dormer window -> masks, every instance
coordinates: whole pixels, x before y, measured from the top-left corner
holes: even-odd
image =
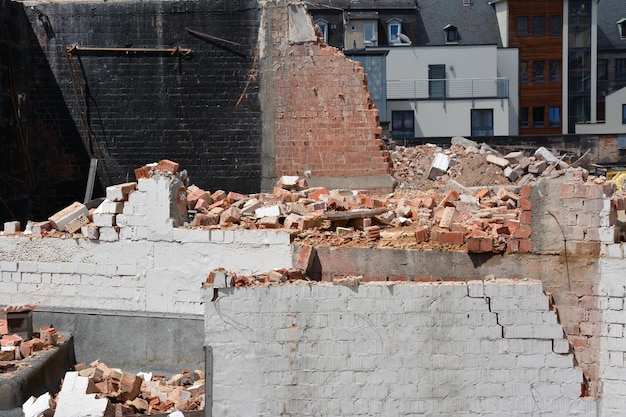
[[[387,21],[387,32],[389,44],[396,44],[401,43],[400,35],[402,32],[402,20],[397,18],[393,18]]]
[[[458,43],[459,38],[458,33],[458,28],[453,25],[447,24],[444,28],[444,30],[446,38],[446,43],[449,44],[454,44]]]
[[[625,40],[626,40],[626,18],[623,18],[617,21],[618,30],[620,37],[620,39]]]
[[[329,22],[323,19],[316,19],[314,23],[319,27],[323,35],[323,39],[324,43],[328,44],[328,24]]]

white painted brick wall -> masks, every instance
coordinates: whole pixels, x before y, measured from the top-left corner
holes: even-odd
[[[601,417],[614,417],[623,416],[626,409],[626,340],[624,336],[624,326],[626,322],[626,310],[624,310],[624,303],[626,280],[626,261],[620,257],[613,258],[602,258],[600,264],[601,280],[598,292],[604,296],[608,308],[603,311],[603,323],[601,327],[600,351],[600,376],[602,381],[603,393],[601,400]]]
[[[448,416],[452,415],[475,416],[498,415],[505,416],[595,416],[596,401],[580,399],[582,372],[574,366],[573,356],[569,354],[562,330],[538,281],[498,280],[448,283],[369,283],[353,288],[322,283],[220,290],[218,300],[210,303],[214,291],[206,290],[206,344],[213,354],[213,416],[406,416],[411,415]],[[525,329],[519,337],[510,336],[521,327]]]
[[[40,238],[21,236],[0,236],[0,305],[30,303],[41,307],[78,308],[204,315],[201,285],[212,270],[221,267],[238,274],[248,275],[267,272],[273,268],[289,268],[293,266],[292,250],[289,233],[266,230],[244,230],[236,231],[171,228],[177,222],[167,220],[175,209],[170,201],[173,190],[178,191],[180,180],[165,176],[139,180],[138,191],[132,192],[124,206],[124,213],[117,216],[121,226],[119,237],[113,227],[100,227],[101,241],[67,238]]]

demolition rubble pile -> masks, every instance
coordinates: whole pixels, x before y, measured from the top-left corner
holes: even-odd
[[[205,383],[203,370],[185,371],[168,379],[162,375],[153,375],[149,373],[128,373],[116,368],[109,368],[104,362],[94,361],[88,366],[84,363],[77,364],[74,371],[66,373],[59,393],[53,397],[47,393],[38,398],[31,397],[23,406],[26,415],[75,416],[78,409],[87,415],[108,417],[128,415],[148,415],[177,412],[184,412],[204,409]]]
[[[32,356],[37,352],[48,350],[60,343],[63,343],[64,337],[58,334],[57,330],[52,327],[43,327],[37,332],[33,332],[32,325],[32,311],[35,307],[31,305],[25,305],[23,306],[10,306],[0,309],[0,372],[5,372],[17,369],[18,361]]]
[[[412,148],[398,147],[392,154],[397,188],[390,194],[374,194],[370,191],[309,187],[305,178],[294,176],[282,176],[271,192],[246,195],[222,190],[210,191],[189,184],[185,171],[180,172],[178,163],[166,160],[144,166],[135,170],[137,181],[108,187],[106,198],[97,208],[88,209],[80,203],[75,203],[51,217],[47,222],[31,223],[26,233],[41,237],[70,233],[101,240],[116,240],[124,235],[119,231],[138,210],[130,201],[141,180],[166,176],[176,177],[182,185],[172,202],[184,216],[183,227],[208,229],[279,229],[291,231],[293,240],[313,245],[387,246],[409,248],[434,248],[446,250],[466,250],[470,252],[530,252],[531,220],[530,186],[541,176],[560,176],[569,169],[568,165],[543,146],[530,155],[520,151],[501,155],[489,147],[463,138],[453,138],[451,147],[446,150],[427,144]],[[18,233],[10,223],[5,225],[5,234]]]

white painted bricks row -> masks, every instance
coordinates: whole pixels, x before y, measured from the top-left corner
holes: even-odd
[[[601,259],[599,267],[602,279],[598,287],[599,296],[603,299],[606,308],[602,310],[603,321],[600,332],[600,375],[603,386],[603,397],[601,403],[602,417],[614,417],[623,416],[626,408],[626,375],[624,371],[626,363],[626,338],[624,338],[624,327],[626,323],[626,311],[624,310],[626,281],[624,281],[624,274],[623,245],[609,245],[614,249],[613,253],[609,253],[607,257]]]
[[[525,416],[542,415],[594,416],[589,405],[579,398],[583,372],[574,367],[573,357],[553,312],[548,311],[547,297],[538,281],[475,282],[467,283],[369,283],[352,288],[322,283],[220,290],[216,302],[210,302],[213,292],[208,293],[205,321],[207,346],[212,348],[214,369],[213,388],[213,415],[227,416],[250,415],[314,415],[336,416],[389,415],[399,416],[421,414],[434,416],[463,415],[468,416],[501,415]],[[491,306],[501,298],[520,309],[520,318],[514,318],[510,307],[496,313]],[[514,332],[520,325],[529,327],[519,338],[505,338],[502,331]],[[508,324],[497,323],[501,314]],[[524,302],[535,297],[542,301]]]

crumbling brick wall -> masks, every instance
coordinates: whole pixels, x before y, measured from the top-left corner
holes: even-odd
[[[213,415],[394,415],[465,416],[510,415],[595,416],[596,401],[580,398],[582,374],[576,367],[554,312],[549,310],[547,298],[539,281],[498,280],[445,283],[369,283],[359,285],[347,277],[343,285],[313,284],[240,288],[233,291],[220,290],[216,301],[207,303],[205,320],[207,345],[212,355]]]
[[[265,80],[264,89],[269,95],[264,109],[266,120],[272,126],[267,130],[265,150],[269,168],[265,173],[268,184],[281,175],[309,175],[314,178],[365,177],[363,188],[370,188],[378,176],[388,176],[391,168],[389,154],[385,149],[381,137],[382,131],[379,125],[379,115],[367,89],[367,76],[359,63],[346,59],[342,52],[325,44],[317,38],[310,19],[302,4],[280,1],[265,2],[262,21],[263,32],[260,45],[262,76]]]

